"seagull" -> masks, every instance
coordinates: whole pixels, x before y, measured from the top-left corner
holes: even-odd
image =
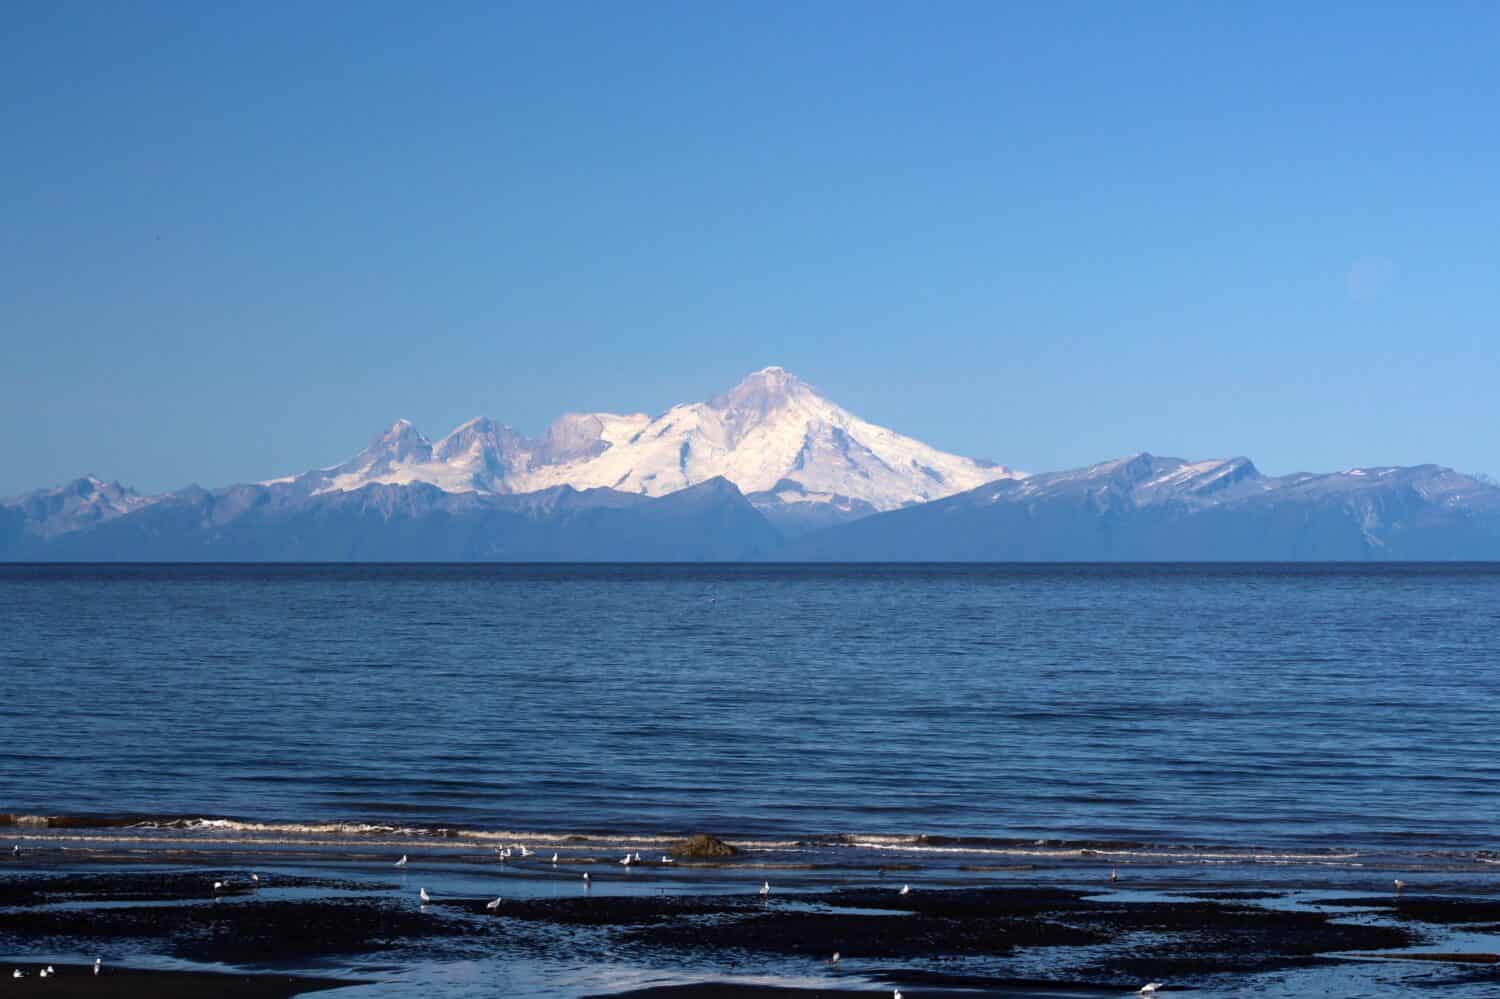
[[[21,847],[18,843],[13,846],[12,855],[15,856],[19,856],[21,852]]]
[[[46,973],[49,975],[55,975],[56,973],[54,968],[49,964],[46,969]]]
[[[491,901],[486,904],[486,909],[490,911],[494,911],[498,910],[503,900],[502,896]]]
[[[642,860],[641,854],[637,851],[634,855],[634,862],[640,863]]]
[[[841,956],[839,951],[835,951],[828,962],[830,966],[836,966],[839,964]]]
[[[769,895],[770,891],[770,887],[768,881],[763,883],[763,884],[759,891],[759,895],[765,896]]]
[[[421,903],[425,905],[431,901],[431,898],[424,888],[419,888],[419,898]]]
[[[399,868],[403,868],[407,866],[408,860],[407,855],[403,854],[399,860],[392,866]]]
[[[1112,868],[1110,879],[1112,883],[1118,881],[1118,873],[1117,868]]]
[[[524,844],[519,847],[521,857],[524,858],[531,856],[533,851],[529,850]]]
[[[102,957],[96,957],[93,967],[93,974],[96,976],[100,974],[102,962]]]
[[[1164,984],[1160,982],[1150,982],[1141,987],[1137,992],[1141,995],[1154,995]]]
[[[20,969],[14,969],[12,978],[16,979],[20,979],[24,977],[24,972]]]
[[[909,884],[903,884],[903,887],[900,889],[899,894],[905,896],[910,894],[910,888]]]
[[[582,879],[586,882],[590,880],[590,876],[589,872],[585,871],[582,875]]]
[[[213,891],[218,892],[225,890],[227,887],[225,883],[221,881],[215,881],[213,884]]]
[[[893,994],[893,999],[902,999],[902,994],[899,990],[895,990]]]
[[[666,864],[671,864],[676,863],[674,859],[664,854],[661,859],[661,863]]]
[[[1400,879],[1395,879],[1394,882],[1395,891],[1399,894],[1406,886],[1406,882]]]
[[[558,855],[555,851],[551,859],[551,863],[555,866],[558,862]]]
[[[634,862],[631,855],[628,852],[620,862],[622,865],[629,866]]]
[[[44,978],[49,977],[49,969],[44,969],[39,972],[39,977]]]

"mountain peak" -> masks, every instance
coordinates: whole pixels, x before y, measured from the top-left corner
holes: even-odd
[[[417,430],[412,422],[406,419],[398,419],[374,438],[364,453],[365,460],[376,461],[383,460],[399,462],[429,456],[432,444]]]
[[[80,498],[101,497],[111,500],[133,498],[139,496],[135,490],[116,481],[105,480],[93,474],[88,474],[71,481],[63,486],[50,491],[60,495],[64,494]]]
[[[489,432],[499,426],[491,418],[483,416],[477,416],[461,424],[446,436],[451,437],[470,431],[481,433]]]
[[[501,468],[524,446],[521,437],[510,428],[487,417],[476,417],[460,425],[439,441],[433,448],[433,459],[442,462],[468,461],[477,460]]]
[[[394,421],[381,435],[381,439],[396,439],[414,435],[418,438],[422,436],[416,429],[413,423],[409,419],[401,418]]]
[[[806,383],[779,366],[771,366],[749,374],[728,392],[713,398],[708,404],[711,408],[737,415],[741,420],[761,418],[783,406],[795,396],[815,394]]]
[[[780,366],[769,366],[748,374],[729,394],[746,391],[788,391],[798,388],[807,388],[806,383]]]

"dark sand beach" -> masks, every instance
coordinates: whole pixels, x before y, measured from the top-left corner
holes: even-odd
[[[1152,981],[1211,994],[1223,983],[1298,969],[1339,973],[1356,963],[1412,961],[1439,968],[1446,982],[1500,987],[1495,954],[1456,946],[1433,950],[1449,931],[1492,933],[1500,926],[1500,900],[1416,895],[1355,896],[1330,890],[1324,898],[1243,884],[1191,891],[1180,885],[1133,884],[1131,890],[1023,883],[921,888],[902,895],[896,883],[844,888],[815,887],[828,872],[779,869],[777,893],[762,897],[750,882],[732,891],[706,881],[701,890],[643,893],[636,873],[597,870],[590,889],[565,865],[508,871],[511,897],[440,892],[426,905],[414,904],[415,888],[371,871],[340,877],[278,873],[256,883],[243,870],[212,867],[121,869],[112,860],[102,869],[15,866],[0,877],[0,988],[6,995],[288,996],[380,980],[360,969],[486,958],[521,964],[573,953],[628,954],[642,966],[669,969],[676,981],[605,990],[558,986],[558,994],[622,994],[667,999],[844,994],[967,995],[1118,995]],[[56,963],[56,977],[39,978],[36,954],[110,954],[99,978],[86,963]],[[674,876],[716,878],[743,860],[673,870]],[[164,961],[238,970],[230,974],[152,966]],[[785,981],[751,980],[779,967]],[[566,896],[536,894],[566,884]]]
[[[358,983],[353,981],[280,974],[249,974],[151,970],[110,967],[95,975],[91,965],[52,965],[56,974],[41,978],[40,972],[49,965],[18,962],[6,964],[0,994],[22,996],[64,997],[87,996],[156,997],[163,999],[279,999],[312,993]],[[12,974],[17,968],[26,976],[17,980]]]

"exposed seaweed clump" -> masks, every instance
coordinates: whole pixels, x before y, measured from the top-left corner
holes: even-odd
[[[696,834],[673,845],[670,852],[673,856],[683,858],[719,858],[735,856],[740,852],[737,848],[713,836],[705,834]]]

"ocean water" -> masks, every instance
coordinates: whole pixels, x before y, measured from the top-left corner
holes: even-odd
[[[270,888],[288,877],[361,877],[406,905],[419,885],[447,898],[754,893],[763,879],[776,881],[777,905],[796,905],[797,893],[889,885],[889,875],[926,887],[1050,884],[1106,891],[1121,900],[1180,900],[1196,891],[1268,889],[1265,907],[1321,906],[1327,899],[1387,893],[1398,876],[1422,893],[1488,899],[1500,891],[1500,565],[990,566],[6,566],[0,567],[0,834],[19,848],[2,876],[106,870],[261,870]],[[720,954],[662,959],[619,950],[603,936],[583,952],[428,950],[311,969],[377,979],[358,995],[576,995],[648,984],[728,978],[826,985],[822,960]],[[1436,986],[1453,999],[1491,997],[1500,982],[1414,961],[1344,963],[1198,982],[1203,996],[1402,995]],[[619,850],[659,853],[667,839],[699,830],[729,838],[748,852],[743,866],[619,868]],[[1042,977],[1068,973],[1056,948],[995,962],[911,962],[906,968]],[[1427,934],[1428,948],[1500,952],[1494,927]],[[849,965],[842,986],[902,987],[902,967]],[[149,946],[111,953],[111,962],[180,967]],[[63,942],[31,958],[89,963],[93,949]],[[522,841],[538,849],[532,859],[499,862],[493,848]]]
[[[704,829],[737,837],[922,836],[1306,849],[1500,850],[1500,758],[1493,752],[1500,710],[1500,566],[622,566],[11,566],[0,568],[0,738],[0,812],[212,817],[280,823],[351,822],[506,830],[672,833]]]

